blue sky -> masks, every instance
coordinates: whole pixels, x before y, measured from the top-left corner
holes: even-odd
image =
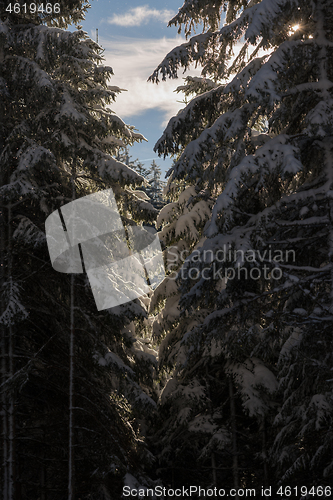
[[[99,35],[99,43],[104,49],[105,64],[111,66],[114,72],[111,84],[127,90],[119,95],[117,101],[111,108],[128,124],[133,125],[148,139],[148,143],[137,144],[129,150],[133,160],[137,158],[148,166],[154,158],[165,172],[170,166],[173,160],[158,158],[153,151],[154,145],[163,132],[168,121],[184,105],[176,101],[181,101],[184,95],[173,92],[175,88],[183,83],[181,76],[176,80],[170,80],[156,84],[148,83],[147,78],[170,50],[184,41],[183,35],[178,35],[175,27],[167,27],[168,22],[178,11],[182,4],[181,0],[167,0],[163,2],[132,0],[117,2],[113,0],[93,0],[82,27],[95,40],[97,27]],[[192,70],[190,74],[199,74],[199,70]]]

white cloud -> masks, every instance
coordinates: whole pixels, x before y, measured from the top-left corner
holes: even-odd
[[[126,13],[119,15],[115,14],[107,20],[109,24],[114,24],[119,26],[128,27],[140,26],[146,24],[152,20],[156,21],[167,22],[173,17],[175,13],[171,10],[164,9],[164,10],[151,9],[148,5],[144,5],[129,9]]]
[[[180,102],[183,98],[183,94],[174,92],[177,87],[183,84],[182,68],[178,71],[179,79],[169,79],[162,81],[157,85],[147,81],[148,77],[171,50],[185,41],[183,37],[179,36],[173,38],[148,39],[125,37],[116,37],[112,39],[100,39],[101,46],[105,49],[104,54],[105,60],[104,64],[113,68],[114,74],[109,84],[128,90],[118,95],[115,103],[110,106],[112,110],[125,120],[129,118],[135,123],[132,118],[150,110],[156,109],[163,112],[163,127],[167,125],[168,120],[178,112],[185,105]],[[202,71],[191,66],[185,75],[199,76]],[[236,44],[235,55],[239,52],[241,44]]]
[[[137,115],[151,109],[158,109],[164,112],[164,122],[171,118],[183,105],[177,101],[182,100],[182,95],[174,92],[175,88],[183,84],[181,71],[178,79],[168,80],[157,85],[146,81],[149,76],[171,49],[184,42],[181,36],[171,39],[138,39],[122,37],[118,37],[113,40],[101,40],[100,42],[104,49],[105,65],[111,66],[115,72],[110,84],[128,90],[118,95],[116,102],[110,107],[123,119]],[[200,75],[200,70],[192,68],[187,74]]]

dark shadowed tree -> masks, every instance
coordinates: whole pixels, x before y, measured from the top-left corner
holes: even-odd
[[[124,223],[129,225],[154,220],[155,210],[134,193],[143,178],[125,164],[113,158],[120,145],[130,145],[143,138],[106,107],[115,99],[119,89],[108,85],[113,69],[102,65],[101,49],[79,26],[89,5],[85,0],[49,4],[35,11],[34,4],[12,3],[12,12],[7,9],[8,2],[0,2],[0,220],[1,371],[1,415],[2,423],[0,488],[5,500],[40,498],[49,500],[66,498],[97,499],[119,498],[125,475],[134,474],[139,482],[145,483],[142,439],[139,427],[133,423],[143,412],[148,416],[155,404],[148,394],[153,370],[152,362],[143,363],[135,332],[127,327],[133,319],[146,316],[144,302],[137,301],[98,313],[87,278],[82,274],[73,278],[52,269],[47,249],[44,222],[51,213],[72,200],[103,189],[112,188]],[[72,32],[66,30],[74,22],[78,29]],[[144,391],[139,383],[144,380]]]

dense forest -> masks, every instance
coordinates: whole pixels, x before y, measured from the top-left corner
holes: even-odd
[[[184,33],[187,41],[171,50],[149,78],[153,85],[178,76],[194,62],[202,70],[200,77],[187,76],[177,91],[184,94],[184,107],[170,121],[154,149],[161,157],[170,155],[174,160],[165,184],[155,161],[149,170],[130,157],[130,147],[145,138],[109,109],[122,89],[112,85],[113,70],[103,64],[103,50],[81,28],[89,4],[87,0],[61,0],[47,11],[6,10],[8,2],[0,0],[0,207],[1,455],[0,484],[1,500],[119,500],[123,498],[148,498],[248,496],[279,498],[330,498],[333,481],[333,8],[332,0],[186,0],[170,23]],[[47,218],[70,202],[111,189],[127,235],[136,227],[157,230],[164,258],[165,278],[136,299],[98,311],[86,272],[58,272],[51,265],[45,226]]]

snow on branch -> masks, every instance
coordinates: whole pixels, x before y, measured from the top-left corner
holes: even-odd
[[[221,96],[224,90],[224,85],[219,86],[195,97],[188,103],[186,107],[180,110],[177,115],[173,117],[169,120],[168,124],[161,137],[157,142],[153,150],[165,156],[169,154],[174,154],[178,152],[178,144],[185,145],[194,134],[198,134],[198,132],[204,130],[207,124],[207,119],[209,123],[221,114]]]
[[[248,63],[246,67],[231,80],[225,88],[225,94],[230,92],[234,93],[239,92],[244,92],[248,84],[251,79],[258,71],[267,60],[268,56],[266,55],[260,58],[256,58]]]
[[[182,44],[170,51],[164,59],[147,80],[155,83],[159,83],[159,72],[162,76],[162,80],[165,81],[167,76],[174,79],[178,77],[178,70],[182,67],[185,71],[191,63],[195,62],[196,64],[200,63],[204,65],[206,61],[207,51],[210,45],[214,45],[217,41],[218,37],[218,32],[208,32],[210,33],[205,33],[194,36],[187,42]]]
[[[245,104],[241,108],[228,111],[217,118],[211,127],[206,128],[197,139],[193,140],[187,145],[173,169],[172,175],[172,179],[177,178],[180,176],[185,176],[189,179],[193,169],[195,176],[195,167],[198,162],[202,164],[211,160],[212,156],[211,152],[212,146],[222,142],[233,141],[238,137],[243,137],[251,111],[253,110],[253,105]]]
[[[52,79],[49,74],[40,68],[38,64],[30,59],[20,56],[11,56],[7,55],[5,59],[10,59],[14,64],[13,70],[14,76],[19,82],[24,74],[24,80],[28,82],[35,81],[40,88],[47,87],[53,89],[54,83]]]
[[[34,249],[46,243],[46,238],[45,233],[38,228],[28,217],[22,216],[21,215],[20,220],[18,227],[15,230],[13,234],[13,239],[17,241],[22,244],[29,245],[33,245]]]
[[[100,150],[96,149],[95,152],[94,159],[88,158],[83,165],[88,164],[93,164],[97,170],[99,176],[103,179],[110,179],[110,180],[122,183],[123,185],[132,184],[141,185],[144,180],[145,179],[134,170],[129,167],[125,164],[115,159],[111,155],[105,154],[101,154]]]
[[[179,10],[179,11],[169,22],[168,26],[173,26],[171,25],[179,26],[179,33],[183,24],[185,27],[185,33],[187,37],[196,25],[203,21],[203,29],[209,28],[211,32],[217,29],[220,22],[221,14],[220,15],[221,9],[224,5],[224,0],[220,0],[216,2],[208,2],[200,0],[185,0],[183,5]]]
[[[253,99],[257,99],[264,95],[269,96],[271,106],[277,101],[281,100],[281,91],[279,92],[277,88],[278,83],[277,80],[277,74],[285,71],[288,66],[290,58],[292,58],[294,49],[303,42],[299,41],[287,41],[281,44],[278,49],[271,54],[266,63],[267,56],[263,58],[262,57],[264,64],[260,64],[260,66],[250,81],[245,92],[245,97]]]
[[[240,162],[238,166],[233,168],[223,191],[217,199],[213,209],[211,222],[206,235],[211,236],[217,232],[217,221],[221,213],[233,205],[238,196],[240,190],[244,185],[244,180],[249,174],[253,177],[258,172],[259,172],[257,190],[264,184],[264,177],[278,168],[280,172],[279,174],[281,178],[289,174],[296,174],[304,168],[298,158],[298,149],[290,143],[288,135],[280,135],[266,142],[263,146],[258,148],[254,155],[248,155]]]
[[[256,415],[260,415],[264,416],[269,410],[269,405],[263,399],[260,394],[260,387],[264,387],[271,394],[277,390],[278,386],[278,382],[275,375],[264,365],[260,359],[252,357],[247,359],[244,363],[230,363],[227,372],[231,373],[240,388],[239,391],[243,400],[243,407],[248,411],[250,416]]]
[[[256,44],[260,37],[264,37],[267,43],[264,42],[264,47],[268,46],[268,41],[272,42],[276,38],[276,34],[273,29],[275,26],[274,19],[280,21],[284,6],[290,0],[262,0],[254,5],[251,3],[236,20],[225,26],[220,31],[221,41],[225,39],[240,39],[242,36],[252,44]]]

